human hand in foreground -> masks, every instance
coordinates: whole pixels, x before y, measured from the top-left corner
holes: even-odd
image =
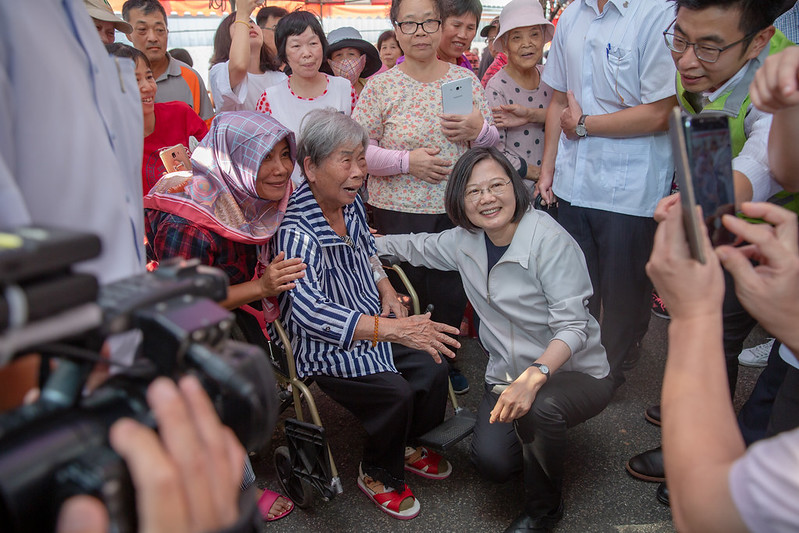
[[[673,320],[696,318],[702,316],[717,315],[720,319],[724,292],[724,281],[721,268],[706,232],[702,232],[702,243],[707,261],[705,265],[692,258],[683,225],[681,203],[675,202],[665,213],[665,218],[660,222],[655,235],[653,250],[649,261],[646,266],[646,271],[664,302]],[[702,220],[701,211],[697,216]]]
[[[507,129],[526,125],[531,122],[528,116],[528,108],[518,104],[505,104],[492,108],[492,113],[497,127]]]
[[[535,367],[530,367],[515,380],[501,393],[495,406],[490,415],[489,422],[509,423],[527,414],[538,392],[548,378]]]
[[[298,258],[285,259],[285,252],[281,251],[266,267],[263,273],[259,279],[260,286],[265,298],[276,296],[285,291],[295,288],[293,281],[305,277],[305,270],[307,265]]]
[[[409,173],[415,177],[428,183],[436,184],[446,179],[450,172],[451,162],[436,156],[440,153],[440,148],[419,148],[409,152]]]
[[[238,502],[245,451],[231,430],[222,425],[207,395],[196,378],[189,376],[181,379],[178,385],[166,378],[158,378],[148,387],[147,400],[158,424],[159,434],[132,419],[120,419],[111,427],[109,435],[111,446],[126,462],[135,488],[139,530],[148,533],[174,533],[214,531],[232,526],[238,518]],[[58,533],[106,533],[108,529],[108,514],[100,501],[88,496],[78,496],[69,499],[61,508],[57,529]]]
[[[767,57],[762,66],[758,69],[750,86],[750,97],[755,106],[765,112],[774,113],[782,109],[799,105],[799,47],[790,47],[780,52]]]
[[[723,217],[722,222],[727,229],[749,244],[741,247],[721,246],[716,249],[716,253],[721,262],[734,278],[736,293],[747,311],[771,333],[779,339],[795,353],[799,355],[799,331],[796,327],[796,319],[799,315],[799,239],[796,214],[773,204],[744,202],[742,206],[743,213],[750,217],[763,219],[769,224],[753,224],[729,215]],[[751,261],[755,261],[758,265],[752,265]]]
[[[657,205],[654,214],[654,218],[656,222],[660,223],[665,219],[666,215],[671,208],[676,204],[680,203],[680,193],[676,193],[665,197],[660,200]]]
[[[393,313],[396,318],[404,318],[408,316],[408,310],[400,301],[396,292],[388,282],[388,287],[380,291],[381,305],[381,317],[387,317]]]
[[[482,130],[485,121],[478,107],[474,104],[472,111],[468,115],[448,114],[440,114],[442,132],[448,140],[454,143],[461,142],[470,142],[476,140]]]
[[[441,363],[440,353],[451,358],[456,357],[449,347],[460,348],[460,343],[449,335],[457,335],[460,331],[452,326],[430,320],[430,312],[419,315],[414,315],[404,318],[396,319],[392,325],[392,330],[389,334],[387,340],[429,353],[437,363]]]

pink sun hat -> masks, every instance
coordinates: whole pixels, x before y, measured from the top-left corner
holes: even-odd
[[[551,41],[554,35],[555,27],[544,15],[542,7],[538,0],[511,0],[502,10],[499,17],[499,31],[494,42],[494,49],[498,52],[503,52],[503,46],[501,37],[512,30],[522,27],[534,26],[539,25],[543,26],[544,39],[544,43]]]

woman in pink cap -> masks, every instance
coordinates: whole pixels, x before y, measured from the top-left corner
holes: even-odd
[[[491,78],[486,87],[486,97],[492,109],[500,135],[500,148],[532,189],[539,176],[544,144],[544,125],[547,107],[552,96],[552,89],[540,80],[543,67],[540,63],[545,43],[550,41],[554,34],[554,26],[544,16],[540,3],[536,0],[513,0],[503,8],[500,17],[499,31],[493,44],[494,50],[506,54],[508,63]]]

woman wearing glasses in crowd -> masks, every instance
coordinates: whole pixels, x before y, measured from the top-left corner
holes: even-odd
[[[543,531],[553,527],[563,514],[562,486],[567,429],[600,413],[609,401],[613,390],[606,354],[600,342],[600,329],[585,305],[593,291],[580,247],[549,215],[531,208],[528,189],[508,160],[495,148],[476,148],[466,153],[455,165],[446,190],[446,212],[458,227],[437,234],[389,235],[376,239],[378,252],[392,254],[412,264],[442,270],[460,272],[466,293],[480,319],[479,338],[489,354],[483,395],[471,445],[471,458],[482,475],[501,483],[523,470],[525,495],[523,512],[506,531]]]
[[[436,54],[441,38],[440,2],[435,0],[393,0],[390,15],[398,42],[405,55],[403,62],[370,81],[362,93],[352,117],[366,128],[371,140],[366,159],[370,176],[367,184],[368,201],[372,208],[374,226],[383,234],[437,232],[453,227],[444,209],[444,193],[452,165],[470,146],[493,146],[498,140],[498,134],[478,79],[467,69],[439,60]],[[423,308],[433,303],[433,319],[457,327],[461,322],[466,304],[457,273],[412,269],[408,273],[420,297]],[[441,88],[444,83],[467,77],[472,79],[473,112],[467,115],[443,114]],[[459,388],[465,392],[468,384]]]

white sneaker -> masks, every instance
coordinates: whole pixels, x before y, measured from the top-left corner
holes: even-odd
[[[766,367],[770,352],[774,343],[774,339],[770,339],[768,342],[749,348],[742,350],[738,358],[740,365],[748,367]]]

